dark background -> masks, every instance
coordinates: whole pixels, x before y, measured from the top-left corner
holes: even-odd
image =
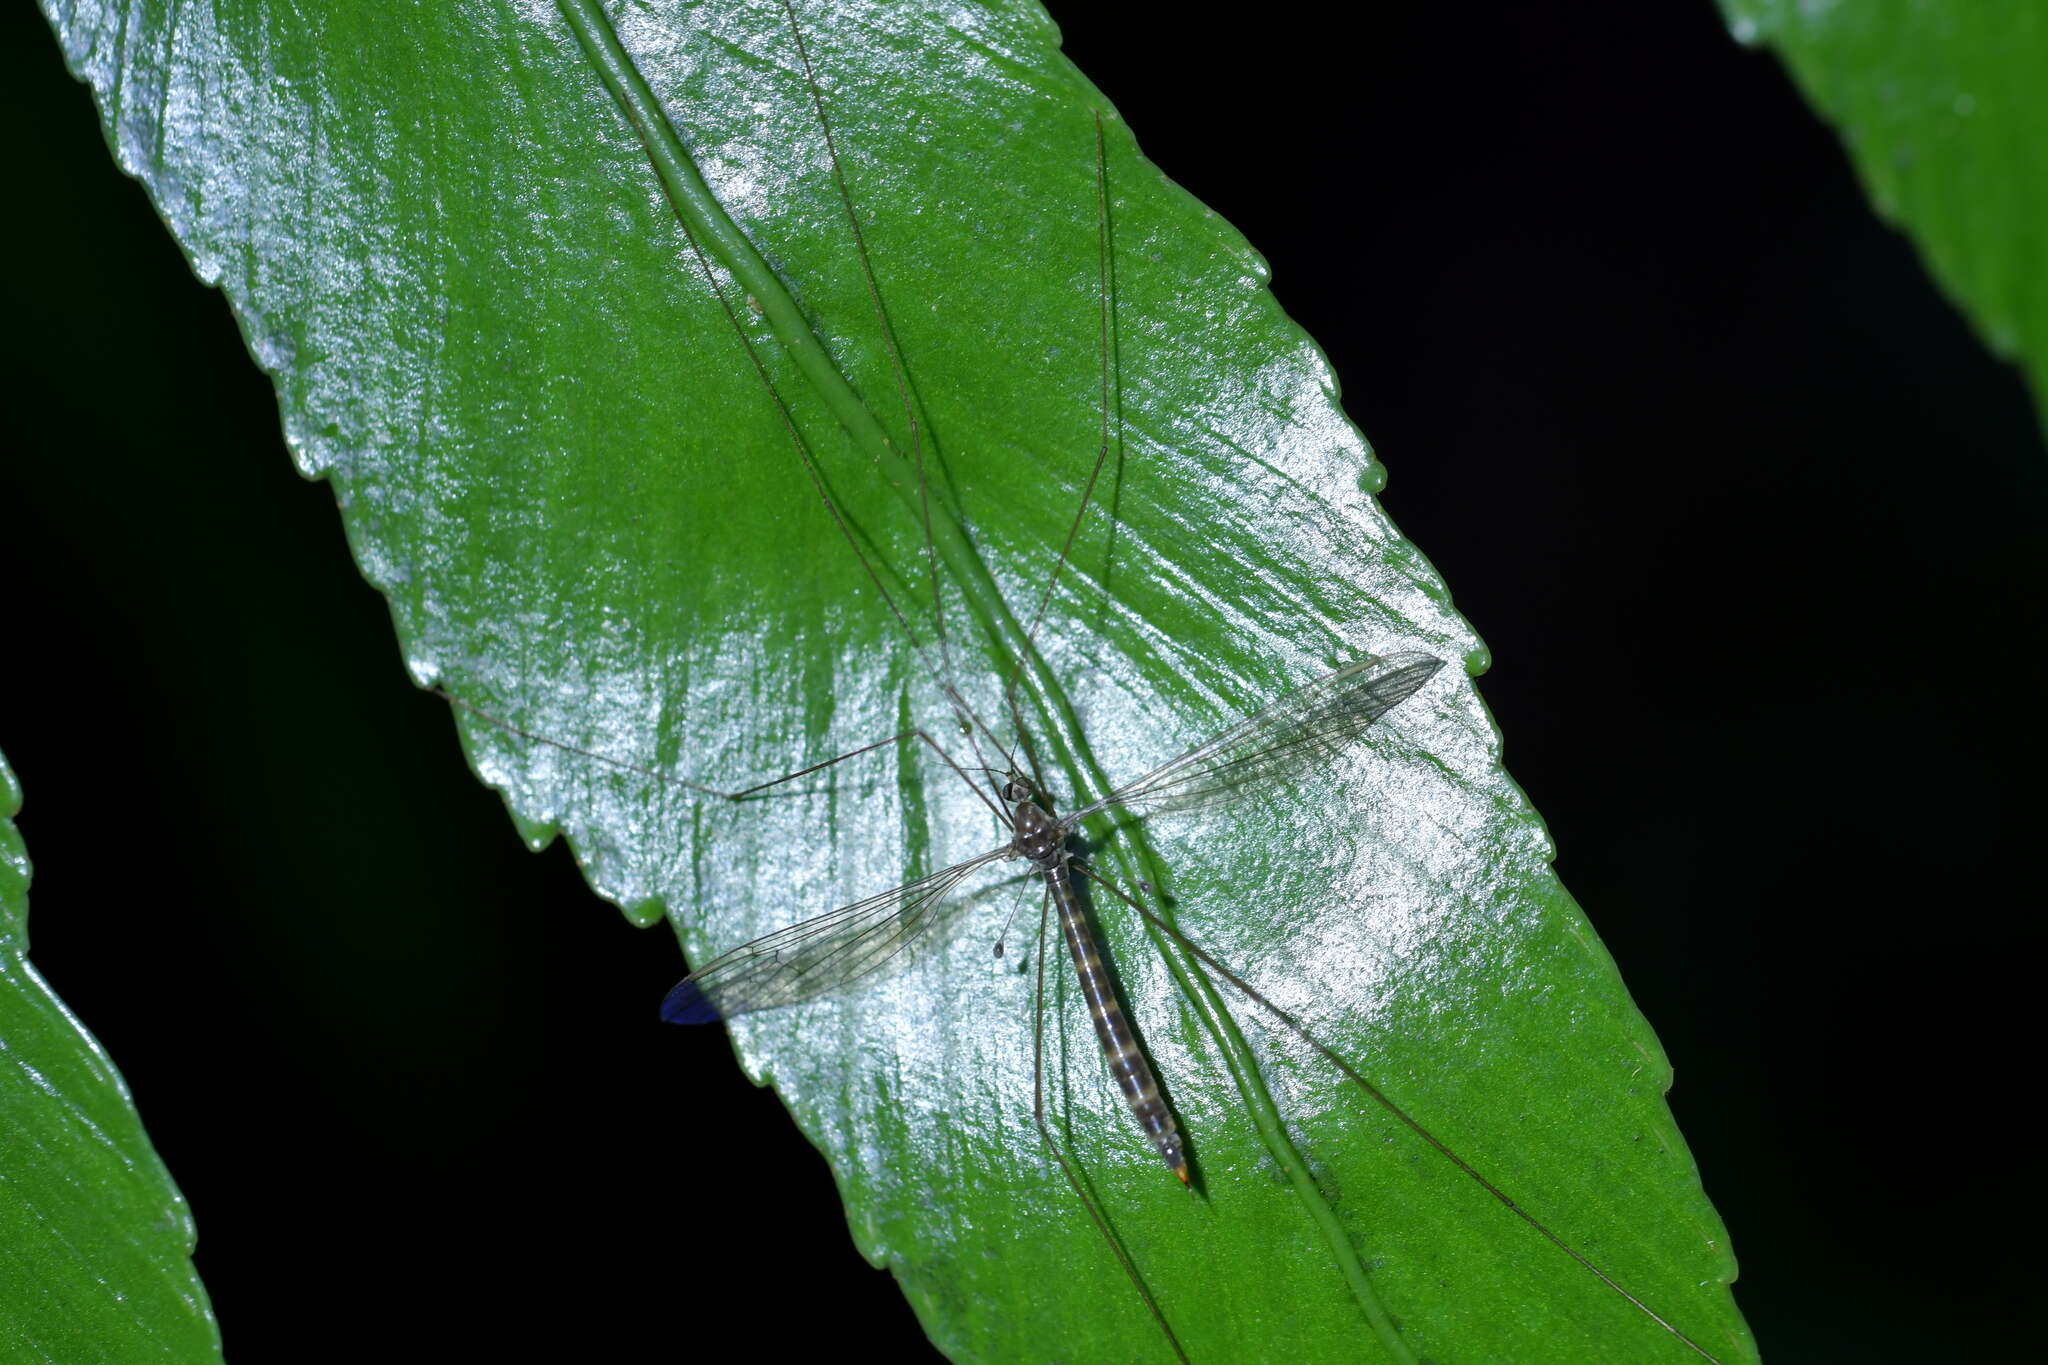
[[[2041,1159],[2028,1121],[2038,989],[2043,507],[2048,463],[2027,393],[1931,285],[1908,242],[1873,219],[1839,149],[1770,57],[1737,49],[1709,4],[1390,6],[1339,31],[1275,6],[1273,28],[1193,21],[1182,6],[1060,6],[1072,56],[1124,111],[1154,161],[1241,228],[1271,260],[1281,303],[1330,351],[1355,416],[1393,471],[1385,505],[1439,568],[1499,661],[1483,687],[1577,894],[1678,1066],[1672,1103],[1745,1267],[1738,1296],[1774,1359],[1987,1358],[2032,1314]],[[556,1336],[603,1360],[662,1341],[701,1352],[704,1315],[728,1311],[787,1351],[927,1351],[900,1296],[854,1254],[823,1163],[733,1065],[721,1033],[655,1027],[650,1010],[679,968],[674,945],[589,899],[562,849],[532,857],[460,761],[445,706],[407,684],[382,603],[353,573],[328,492],[290,471],[269,386],[247,360],[222,298],[195,283],[137,187],[113,172],[89,101],[28,6],[11,5],[1,83],[19,190],[6,224],[10,453],[0,460],[0,740],[27,788],[36,962],[112,1053],[200,1222],[199,1264],[239,1360],[525,1350]]]

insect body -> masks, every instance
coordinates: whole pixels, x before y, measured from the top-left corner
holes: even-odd
[[[1014,777],[1003,789],[1004,800],[1015,803],[1016,848],[1045,878],[1048,896],[1058,912],[1062,933],[1076,968],[1080,988],[1109,1068],[1132,1114],[1169,1169],[1184,1185],[1190,1180],[1183,1146],[1173,1114],[1161,1094],[1159,1084],[1134,1034],[1077,899],[1068,866],[1070,858],[1064,845],[1066,831],[1033,801],[1029,786]]]
[[[1135,1119],[1170,1171],[1187,1183],[1188,1164],[1177,1124],[1129,1023],[1077,896],[1071,868],[1102,879],[1069,851],[1068,841],[1083,819],[1112,807],[1165,811],[1212,807],[1254,795],[1264,786],[1306,774],[1419,689],[1442,665],[1433,655],[1405,653],[1356,662],[1290,695],[1130,783],[1058,820],[1037,802],[1031,785],[1013,772],[996,794],[1012,834],[1011,842],[912,883],[745,944],[684,978],[663,1002],[663,1017],[678,1023],[697,1023],[811,999],[844,988],[897,960],[905,947],[935,920],[936,907],[974,872],[1020,857],[1044,880],[1108,1066]]]

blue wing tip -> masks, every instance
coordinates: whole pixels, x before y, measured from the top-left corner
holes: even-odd
[[[686,978],[669,991],[661,1004],[660,1015],[664,1021],[675,1024],[692,1025],[718,1022],[723,1017],[694,980]]]

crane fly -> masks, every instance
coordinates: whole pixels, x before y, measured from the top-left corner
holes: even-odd
[[[1067,848],[1083,819],[1114,808],[1167,812],[1219,806],[1254,793],[1266,783],[1302,774],[1319,758],[1334,754],[1421,687],[1442,665],[1428,654],[1404,653],[1361,661],[1310,684],[1110,794],[1055,820],[1030,784],[1013,770],[994,794],[1014,835],[1009,842],[939,872],[744,944],[685,977],[664,1000],[661,1017],[676,1023],[701,1023],[808,1000],[843,989],[895,961],[935,920],[937,907],[978,872],[1020,857],[1044,880],[1105,1058],[1134,1118],[1169,1170],[1187,1184],[1189,1168],[1175,1120],[1118,999],[1074,890],[1069,867],[1099,877]]]
[[[1108,1068],[1136,1122],[1169,1172],[1186,1183],[1190,1165],[1184,1136],[1114,987],[1082,902],[1083,885],[1102,888],[1191,958],[1255,1004],[1269,1022],[1301,1039],[1351,1083],[1498,1203],[1682,1346],[1711,1361],[1715,1357],[1537,1219],[1393,1101],[1338,1052],[1145,903],[1147,884],[1120,885],[1073,848],[1083,821],[1120,812],[1139,816],[1220,809],[1315,774],[1431,680],[1443,663],[1426,652],[1405,651],[1360,659],[1292,692],[1153,770],[1058,815],[1048,798],[1018,701],[1019,682],[1036,659],[1036,638],[1112,448],[1111,289],[1106,160],[1100,113],[1094,116],[1100,425],[1098,448],[1067,535],[1028,622],[1005,642],[991,626],[993,652],[1008,655],[1001,701],[1014,739],[1006,746],[957,686],[941,590],[940,559],[918,410],[881,296],[820,87],[791,0],[781,4],[909,434],[907,452],[884,440],[916,473],[912,506],[921,526],[931,590],[929,650],[837,501],[741,316],[774,318],[773,299],[747,285],[729,253],[753,251],[740,230],[705,235],[670,184],[688,248],[764,387],[823,508],[928,677],[936,683],[976,761],[963,764],[920,727],[738,792],[707,787],[527,731],[436,688],[450,702],[516,734],[719,799],[738,800],[914,737],[938,754],[997,819],[1007,838],[978,856],[745,943],[688,974],[664,999],[661,1015],[676,1023],[707,1023],[833,996],[884,971],[930,934],[946,904],[1002,865],[1022,861],[1043,888],[1036,969],[1032,1120],[1074,1195],[1176,1357],[1188,1359],[1169,1318],[1047,1123],[1044,1104],[1045,930],[1055,913]],[[625,54],[594,7],[564,5],[601,69],[616,71]],[[1398,1361],[1415,1358],[1386,1313],[1359,1286],[1362,1268],[1350,1283],[1387,1354]],[[607,74],[614,97],[629,106],[652,96]],[[634,121],[645,139],[666,114],[643,105]],[[724,285],[708,251],[733,278]],[[1006,762],[991,765],[985,744]]]

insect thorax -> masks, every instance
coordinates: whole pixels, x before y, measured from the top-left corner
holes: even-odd
[[[1061,839],[1058,827],[1049,816],[1036,804],[1026,800],[1016,805],[1013,816],[1016,850],[1039,871],[1048,871],[1062,858]]]

